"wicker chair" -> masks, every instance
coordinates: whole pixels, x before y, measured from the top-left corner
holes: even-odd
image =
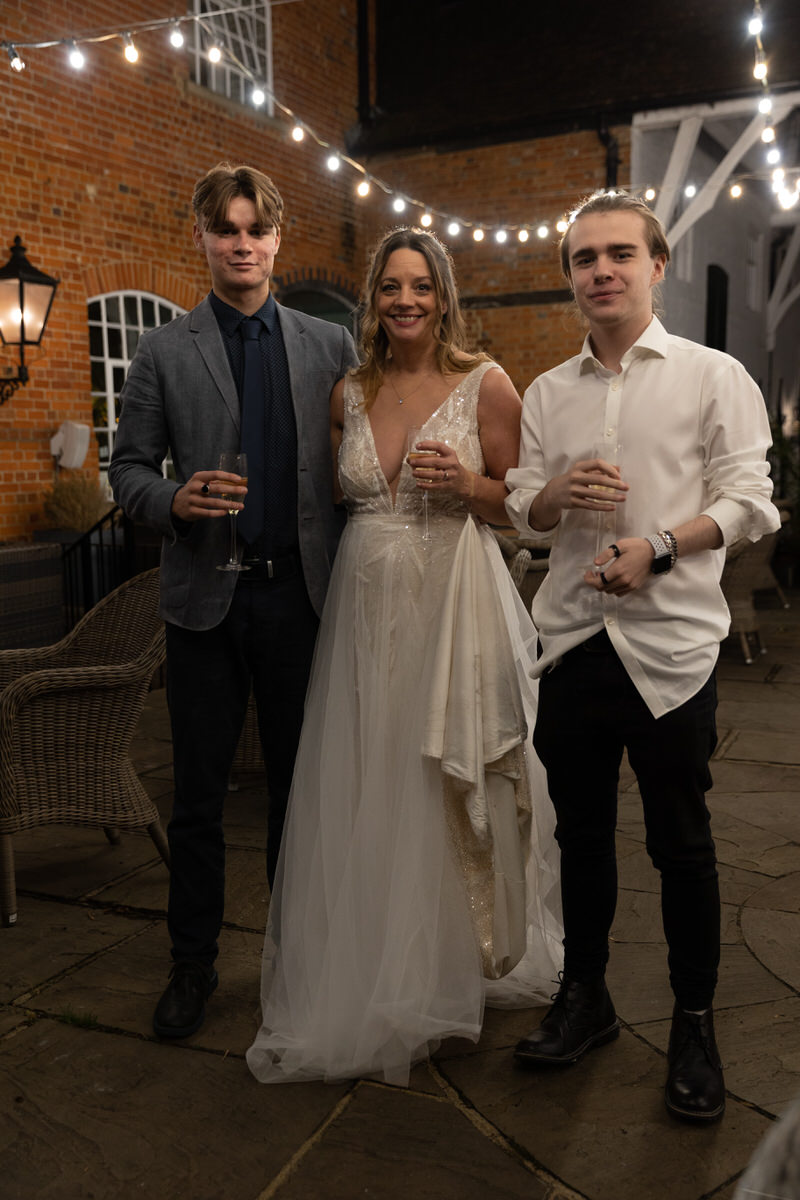
[[[493,531],[514,582],[529,612],[534,598],[549,569],[549,557],[545,555],[541,557],[534,557],[531,551],[531,546],[538,551],[549,550],[550,540],[529,542],[515,536],[510,537],[496,529]]]
[[[146,828],[168,866],[169,852],[157,810],[139,780],[129,755],[129,745],[154,675],[164,658],[164,627],[158,615],[158,569],[150,570],[129,580],[99,602],[60,642],[48,647],[0,650],[0,907],[4,927],[16,923],[16,892],[12,834],[48,823],[104,828],[109,841],[117,842],[119,829]]]

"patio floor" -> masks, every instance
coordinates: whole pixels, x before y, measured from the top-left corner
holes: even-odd
[[[165,917],[167,874],[147,836],[128,835],[115,847],[95,832],[52,827],[15,838],[20,923],[0,932],[0,1153],[3,1200],[352,1200],[357,1197],[393,1198],[655,1200],[731,1200],[737,1179],[762,1135],[800,1090],[800,590],[787,611],[767,595],[759,614],[767,652],[746,666],[736,638],[723,644],[720,665],[719,740],[711,799],[723,897],[723,955],[715,1018],[729,1092],[725,1120],[707,1129],[670,1120],[662,1100],[671,999],[668,988],[656,876],[646,856],[636,788],[630,773],[624,777],[618,836],[621,890],[608,979],[623,1028],[620,1039],[568,1069],[533,1073],[513,1069],[514,1042],[536,1025],[543,1010],[488,1012],[480,1044],[447,1043],[430,1063],[416,1068],[407,1091],[370,1082],[261,1086],[251,1079],[243,1057],[257,1026],[260,951],[266,912],[261,797],[257,778],[244,776],[227,809],[228,891],[219,965],[220,981],[201,1032],[181,1044],[159,1043],[149,1024],[169,966]],[[171,750],[163,692],[152,692],[134,746],[136,766],[166,820],[171,802]]]

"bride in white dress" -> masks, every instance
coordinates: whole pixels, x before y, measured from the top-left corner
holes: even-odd
[[[562,962],[558,858],[544,773],[528,742],[536,703],[527,674],[536,636],[485,521],[504,523],[505,471],[517,463],[521,403],[507,375],[484,355],[468,355],[449,254],[433,235],[409,228],[386,235],[372,258],[362,330],[365,364],[337,385],[332,396],[332,434],[342,492],[349,512],[322,620],[264,947],[261,1027],[246,1057],[252,1073],[262,1082],[371,1076],[406,1085],[411,1064],[429,1055],[447,1037],[479,1038],[485,1004],[527,1006],[548,999]],[[417,445],[430,453],[412,468],[406,456],[409,429],[420,428]]]

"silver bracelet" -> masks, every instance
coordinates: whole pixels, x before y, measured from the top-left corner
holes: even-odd
[[[659,530],[658,535],[665,543],[669,551],[671,558],[671,567],[674,567],[678,557],[678,548],[677,541],[673,533],[668,530]]]

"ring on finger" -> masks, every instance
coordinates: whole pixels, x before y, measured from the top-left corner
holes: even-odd
[[[603,584],[603,586],[607,586],[608,584],[607,578],[606,578],[605,574],[601,571],[600,573],[599,571],[599,576]]]
[[[201,494],[204,496],[208,496],[210,493],[210,489],[208,483],[203,483],[201,490]]]
[[[445,470],[443,475],[444,481],[448,481],[449,477],[449,474],[447,470]]]
[[[611,544],[608,548],[614,553],[614,558],[619,558],[621,554],[619,547],[615,544]]]

